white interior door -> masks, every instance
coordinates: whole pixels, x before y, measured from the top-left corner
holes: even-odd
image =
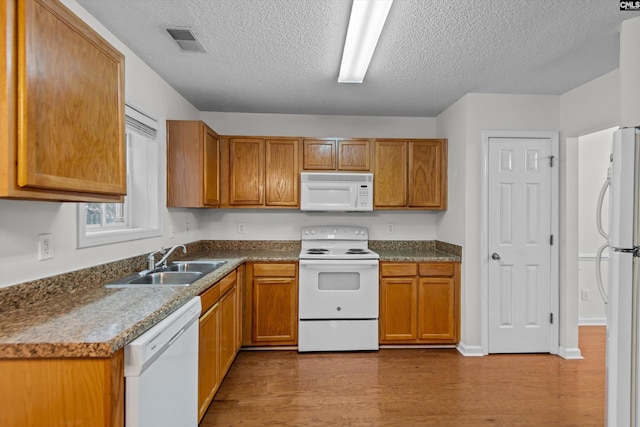
[[[488,347],[489,353],[514,353],[551,352],[552,325],[551,292],[552,287],[551,272],[551,216],[552,210],[551,167],[553,161],[550,138],[490,138],[488,157],[488,251],[489,261],[488,288],[488,314],[489,326]]]

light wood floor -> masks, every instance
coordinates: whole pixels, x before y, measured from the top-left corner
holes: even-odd
[[[485,357],[462,357],[456,350],[384,349],[377,352],[337,353],[298,353],[294,351],[241,351],[199,427],[226,426],[491,426],[604,426],[605,327],[580,327],[580,345],[585,360],[567,360],[551,355],[492,355]]]

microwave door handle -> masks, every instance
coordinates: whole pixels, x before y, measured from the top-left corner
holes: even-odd
[[[358,185],[352,185],[350,189],[350,190],[352,194],[351,200],[353,201],[352,208],[356,210],[359,205],[359,201],[358,198],[359,196]]]

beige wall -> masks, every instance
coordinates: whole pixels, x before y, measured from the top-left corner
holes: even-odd
[[[455,205],[450,204],[447,212],[439,222],[438,235],[441,240],[456,239],[463,241],[464,254],[462,270],[462,301],[463,313],[461,321],[462,348],[471,353],[481,353],[484,342],[482,327],[485,321],[481,286],[482,264],[487,258],[486,249],[481,247],[481,231],[487,227],[481,221],[480,208],[484,182],[484,167],[481,134],[483,130],[556,130],[560,129],[559,96],[510,95],[497,94],[468,94],[438,116],[438,136],[450,138],[453,151],[450,156],[450,161],[456,162],[449,168],[458,171],[463,170],[462,179],[456,176],[457,188],[448,190],[456,195],[457,199]]]
[[[621,28],[620,63],[620,127],[631,127],[640,126],[640,35],[640,17],[623,21]]]
[[[613,134],[617,126],[578,137],[578,244],[579,258],[578,287],[579,324],[605,324],[605,304],[599,292],[595,276],[595,257],[597,249],[607,241],[597,232],[596,221],[596,209],[598,197],[602,186],[606,179]],[[602,213],[602,221],[605,232],[608,227],[608,194],[607,192]],[[603,281],[607,283],[607,258],[602,261]]]

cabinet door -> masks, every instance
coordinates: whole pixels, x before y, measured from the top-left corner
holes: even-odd
[[[219,178],[220,172],[220,140],[217,134],[207,126],[203,124],[204,140],[204,148],[203,181],[204,187],[203,192],[204,204],[210,206],[220,206],[220,182]]]
[[[219,339],[219,304],[214,304],[205,314],[200,317],[199,326],[199,351],[198,370],[199,374],[198,385],[198,419],[201,420],[208,408],[219,386],[219,373],[218,369]]]
[[[252,341],[256,343],[268,344],[272,343],[296,345],[297,335],[297,283],[295,279],[289,278],[271,278],[255,277],[253,281],[253,295],[252,318],[253,322]]]
[[[456,336],[455,309],[456,305],[455,298],[455,283],[454,278],[444,277],[434,278],[419,278],[418,304],[419,316],[419,339],[424,341],[435,342],[455,342]]]
[[[397,208],[406,207],[407,203],[407,146],[405,141],[391,140],[378,140],[375,142],[374,181],[374,208]]]
[[[220,205],[220,137],[202,121],[181,121],[167,120],[167,207],[216,207]]]
[[[113,354],[111,358],[18,358],[0,359],[0,418],[2,427],[49,426],[74,426],[123,427],[125,418],[124,410],[125,404],[124,348]]]
[[[371,153],[369,140],[340,140],[338,143],[338,152],[337,161],[338,165],[337,169],[343,171],[370,171],[370,159]]]
[[[236,353],[241,348],[243,339],[243,319],[245,307],[244,307],[246,283],[245,285],[245,265],[241,265],[236,269],[237,275],[237,298],[236,305],[237,303],[236,336]]]
[[[264,140],[257,138],[231,138],[229,141],[229,204],[236,206],[260,206],[264,204]]]
[[[126,152],[124,136],[124,57],[89,27],[58,2],[49,0],[26,0],[18,2],[18,17],[25,20],[18,23],[18,40],[24,43],[18,50],[18,115],[17,184],[22,188],[82,192],[110,195],[126,195]]]
[[[336,170],[336,140],[304,139],[302,148],[303,156],[303,170]]]
[[[298,140],[276,139],[269,139],[265,141],[266,163],[265,172],[266,206],[289,206],[294,207],[299,206],[298,178]]]
[[[224,377],[231,365],[236,354],[237,332],[237,285],[235,285],[220,299],[220,361],[219,368],[220,376]]]
[[[447,199],[447,147],[446,140],[431,140],[409,141],[409,190],[408,207],[439,209],[446,209]]]
[[[202,207],[203,203],[202,181],[203,177],[202,163],[203,147],[201,139],[203,131],[198,121],[179,121],[167,120],[167,207]]]
[[[380,342],[409,341],[415,341],[417,337],[417,279],[414,277],[405,277],[403,278],[389,278],[381,279],[380,284],[380,337]]]

